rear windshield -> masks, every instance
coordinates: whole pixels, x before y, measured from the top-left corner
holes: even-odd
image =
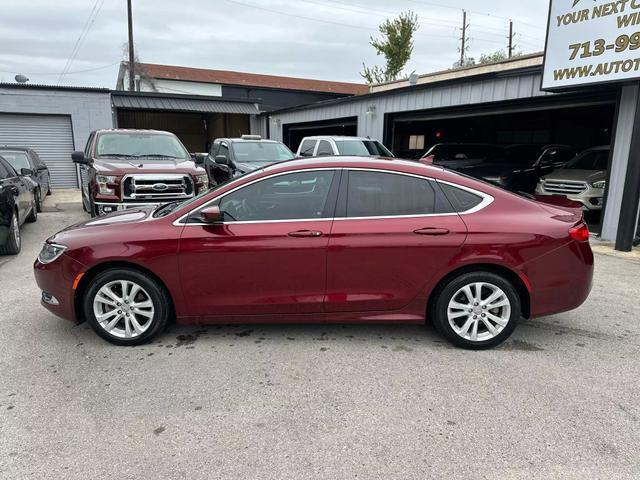
[[[238,142],[232,144],[236,158],[240,162],[273,162],[289,160],[295,157],[293,153],[284,145],[279,143],[261,142]]]
[[[380,142],[372,140],[336,140],[335,142],[340,155],[365,156],[376,156],[393,157],[393,154],[385,147]]]
[[[568,169],[591,170],[599,171],[608,169],[609,150],[587,150],[570,161],[566,165],[564,168]]]
[[[26,153],[20,152],[2,151],[0,153],[5,160],[17,171],[15,172],[20,172],[22,168],[31,169]]]
[[[160,159],[186,159],[191,157],[178,139],[174,135],[162,134],[136,133],[104,133],[99,135],[96,150],[97,157],[111,156],[134,157],[152,157]]]

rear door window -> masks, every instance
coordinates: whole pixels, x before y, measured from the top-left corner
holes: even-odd
[[[333,149],[329,141],[323,140],[322,139],[319,143],[316,155],[319,156],[324,156],[333,155]]]
[[[0,159],[0,179],[4,179],[14,177],[15,175],[11,170],[10,165],[6,164],[4,160]]]
[[[313,156],[316,143],[316,141],[314,140],[304,140],[301,145],[300,150],[300,154],[298,155],[305,157],[309,157]]]
[[[442,195],[438,195],[432,181],[416,177],[391,173],[360,171],[350,171],[348,177],[346,217],[378,217],[427,215],[437,213],[449,213],[453,211],[451,206]]]

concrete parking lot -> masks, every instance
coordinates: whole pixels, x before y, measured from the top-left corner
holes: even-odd
[[[59,229],[86,218],[77,203],[51,197],[37,223],[24,226],[23,251],[18,257],[0,257],[0,478],[100,478],[277,479],[572,478],[638,478],[640,474],[640,261],[597,252],[595,285],[589,301],[575,312],[523,322],[505,345],[491,351],[473,352],[452,348],[431,329],[414,326],[337,326],[315,325],[172,327],[153,344],[132,348],[115,347],[98,338],[86,324],[77,326],[56,318],[41,307],[31,265],[45,238]]]

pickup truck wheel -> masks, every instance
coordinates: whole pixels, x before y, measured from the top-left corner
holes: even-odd
[[[127,346],[147,343],[164,329],[168,321],[171,310],[164,288],[147,275],[134,270],[123,268],[113,268],[98,274],[87,288],[82,301],[85,317],[90,325],[98,335],[113,344]]]
[[[19,226],[18,215],[17,211],[14,212],[9,229],[6,240],[4,245],[0,245],[0,254],[9,255],[18,254],[21,249],[21,238]]]

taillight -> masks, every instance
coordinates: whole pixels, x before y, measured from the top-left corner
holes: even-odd
[[[588,228],[585,224],[581,224],[574,227],[569,230],[569,234],[571,238],[578,242],[585,242],[589,240],[589,232]]]

